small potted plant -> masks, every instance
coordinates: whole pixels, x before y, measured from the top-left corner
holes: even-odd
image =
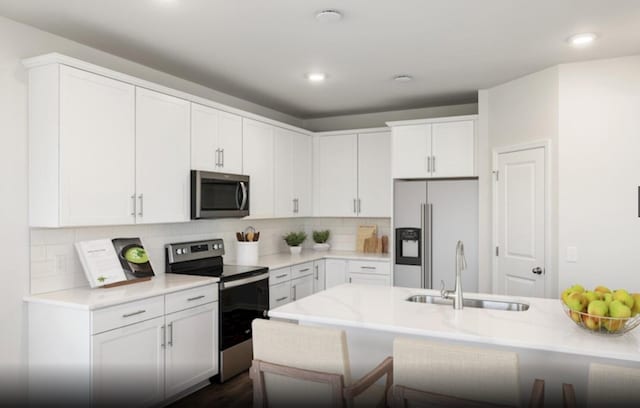
[[[291,232],[284,236],[284,239],[289,247],[290,251],[292,255],[296,255],[300,254],[302,249],[301,245],[305,240],[307,236],[305,232],[302,231],[298,232]]]
[[[320,231],[313,231],[313,239],[315,243],[312,249],[319,251],[325,251],[329,250],[330,246],[327,242],[329,238],[330,234],[330,230],[322,230]]]

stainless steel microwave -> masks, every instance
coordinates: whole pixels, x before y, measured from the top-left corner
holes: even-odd
[[[249,215],[249,195],[250,189],[249,176],[193,170],[191,172],[191,219],[221,218],[244,217]]]

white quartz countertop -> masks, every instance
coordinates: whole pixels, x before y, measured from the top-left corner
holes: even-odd
[[[440,296],[438,291],[432,290],[350,284],[344,284],[279,307],[268,312],[271,317],[321,324],[377,330],[394,333],[490,344],[502,346],[531,349],[640,362],[640,328],[621,336],[608,336],[589,333],[578,327],[564,314],[559,299],[520,298],[483,294],[464,294],[469,297],[503,300],[513,300],[530,305],[529,310],[521,312],[468,308],[456,311],[451,306],[408,302],[407,298],[416,294],[429,294]]]
[[[199,276],[171,274],[162,274],[154,277],[150,280],[111,288],[96,288],[92,289],[88,287],[70,289],[24,297],[25,302],[46,304],[85,310],[93,310],[174,292],[219,282],[218,278]]]
[[[338,251],[334,250],[324,251],[316,251],[308,249],[304,249],[299,255],[292,255],[289,253],[282,253],[264,256],[259,257],[258,262],[259,266],[265,266],[271,269],[277,269],[287,267],[298,264],[323,259],[343,259],[352,260],[375,261],[390,261],[390,254],[365,253],[353,251]]]

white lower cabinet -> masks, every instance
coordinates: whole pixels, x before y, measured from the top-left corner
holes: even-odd
[[[30,400],[37,405],[57,396],[63,401],[67,399],[78,405],[112,405],[121,403],[127,406],[156,406],[174,398],[218,373],[218,284],[209,284],[198,287],[120,304],[95,310],[81,309],[56,305],[29,303],[29,376]]]
[[[391,286],[390,276],[370,274],[348,273],[348,283],[359,284],[376,285],[387,286]]]
[[[314,279],[313,275],[309,275],[304,277],[299,278],[291,280],[291,297],[292,301],[296,301],[312,294],[313,294],[313,289]]]
[[[327,259],[325,262],[325,288],[327,289],[347,282],[347,260],[331,259]]]
[[[291,302],[291,284],[289,280],[285,282],[270,286],[270,310],[275,308]]]
[[[216,301],[205,305],[167,315],[165,325],[167,332],[165,342],[166,355],[165,368],[165,398],[169,398],[215,375],[218,371],[218,360],[217,327],[218,305]]]
[[[313,262],[313,270],[314,274],[313,275],[314,278],[313,283],[313,292],[315,293],[320,291],[325,290],[326,286],[325,260],[318,260]]]
[[[376,285],[391,286],[391,266],[389,261],[372,261],[350,260],[347,264],[347,269],[348,273],[347,277],[349,283],[360,284]]]

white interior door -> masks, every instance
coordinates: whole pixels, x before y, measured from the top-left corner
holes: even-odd
[[[497,158],[498,179],[496,183],[497,195],[497,242],[498,246],[496,258],[497,276],[497,293],[511,295],[545,297],[545,193],[545,149],[542,147],[499,154]]]
[[[359,200],[358,207],[358,215],[369,217],[391,217],[391,180],[390,157],[390,135],[387,131],[378,133],[362,134],[358,135],[358,196]]]

